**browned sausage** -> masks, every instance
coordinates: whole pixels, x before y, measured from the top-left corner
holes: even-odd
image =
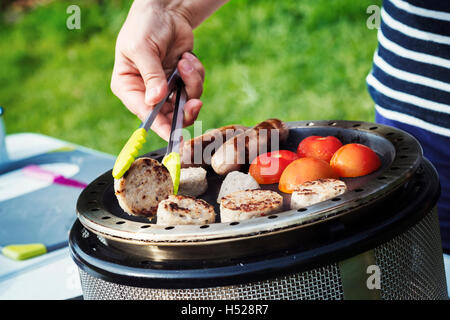
[[[220,175],[224,175],[232,171],[241,170],[242,166],[251,162],[259,154],[276,150],[280,143],[284,143],[287,139],[289,131],[286,125],[281,121],[277,119],[269,119],[242,133],[228,140],[216,151],[211,159],[211,164],[215,172]]]
[[[199,166],[204,167],[211,165],[211,158],[215,151],[227,140],[243,132],[248,129],[248,127],[237,125],[228,125],[223,127],[212,130],[202,135],[189,140],[183,143],[183,146],[180,151],[181,157],[181,167],[197,167]]]

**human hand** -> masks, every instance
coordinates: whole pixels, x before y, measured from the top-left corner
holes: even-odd
[[[193,49],[193,35],[189,15],[179,4],[168,4],[163,1],[145,1],[137,0],[132,4],[127,18],[119,33],[116,43],[114,67],[111,82],[111,88],[114,94],[123,102],[126,107],[143,121],[156,104],[162,100],[167,94],[167,76],[177,67],[184,82],[188,98],[185,107],[184,126],[190,125],[195,121],[202,106],[202,102],[199,99],[202,93],[204,78],[204,68],[198,58],[189,52]],[[169,100],[163,107],[150,128],[165,140],[169,140],[173,111],[173,103]]]

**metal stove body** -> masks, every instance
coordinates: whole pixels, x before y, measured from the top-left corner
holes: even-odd
[[[290,131],[288,141],[282,148],[294,150],[301,139],[310,135],[334,135],[344,143],[362,143],[374,149],[382,160],[382,167],[373,174],[359,178],[346,179],[349,191],[340,196],[315,205],[297,210],[289,210],[289,199],[285,194],[286,211],[277,214],[235,223],[217,223],[200,226],[176,226],[162,227],[144,218],[127,216],[120,208],[114,195],[112,172],[107,172],[91,183],[80,196],[77,207],[78,219],[70,233],[70,245],[72,257],[79,267],[84,299],[380,299],[447,299],[447,294],[438,219],[435,205],[440,192],[438,176],[434,168],[422,155],[421,147],[413,137],[398,129],[371,123],[346,121],[289,122]],[[209,190],[202,198],[214,204],[222,178],[208,171]],[[146,155],[159,160],[165,154],[163,149]]]

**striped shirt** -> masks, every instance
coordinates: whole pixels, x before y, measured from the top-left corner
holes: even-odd
[[[373,68],[367,79],[368,89],[375,103],[376,113],[388,119],[420,128],[441,136],[450,137],[450,0],[384,0],[381,12],[381,27],[378,33],[378,47],[374,55]]]
[[[375,103],[376,122],[400,128],[414,135],[421,144],[425,155],[433,164],[439,173],[441,188],[441,194],[437,204],[443,250],[450,255],[450,0],[384,0],[381,12],[381,27],[378,33],[378,47],[374,55],[372,70],[367,78],[368,89]]]

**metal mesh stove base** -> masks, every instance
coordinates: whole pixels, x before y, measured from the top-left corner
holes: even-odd
[[[392,240],[376,248],[375,251],[376,262],[382,271],[381,274],[382,299],[412,299],[416,300],[421,299],[448,299],[441,241],[437,210],[433,209],[430,213],[425,216],[420,222],[406,232],[398,236]]]
[[[338,263],[333,263],[307,271],[255,282],[229,286],[218,287],[183,289],[160,289],[133,287],[110,282],[94,277],[80,269],[80,275],[84,299],[141,299],[156,300],[163,299],[170,300],[223,299],[232,300],[236,299],[247,300],[257,299],[286,300],[297,300],[301,299],[310,300],[319,299],[340,300],[344,298],[341,274]],[[381,299],[447,299],[447,293],[437,212],[435,208],[415,225],[402,234],[379,246],[374,249],[376,263],[381,271]]]
[[[133,287],[114,284],[91,276],[80,269],[80,275],[85,299],[124,299],[139,300],[143,299],[156,300],[201,300],[205,299],[216,300],[250,300],[254,299],[261,300],[267,299],[274,300],[280,299],[284,300],[303,299],[337,299],[341,298],[342,292],[339,275],[339,271],[336,265],[329,266],[316,269],[306,272],[268,280],[245,284],[230,286],[207,288],[177,289],[153,289]]]

